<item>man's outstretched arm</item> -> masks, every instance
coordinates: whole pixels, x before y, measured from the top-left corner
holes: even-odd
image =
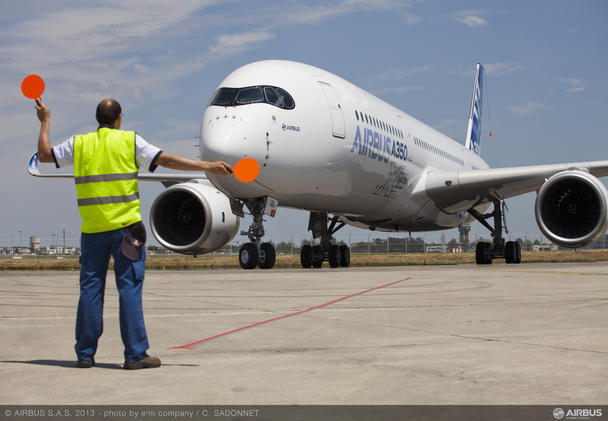
[[[35,106],[37,112],[37,116],[41,124],[38,142],[38,158],[40,162],[48,162],[46,163],[54,162],[51,151],[50,138],[50,110],[39,98]]]
[[[201,171],[210,172],[217,175],[228,175],[233,173],[232,167],[228,164],[222,161],[209,162],[205,161],[198,161],[167,153],[161,152],[155,163],[160,166],[171,169],[189,171]]]

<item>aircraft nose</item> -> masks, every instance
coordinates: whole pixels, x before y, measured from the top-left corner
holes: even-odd
[[[201,130],[201,143],[202,159],[209,161],[215,161],[219,160],[227,162],[231,165],[235,165],[239,160],[245,157],[250,157],[256,159],[259,163],[263,157],[263,150],[260,143],[259,134],[237,109],[231,108],[213,107],[209,107],[204,114]]]

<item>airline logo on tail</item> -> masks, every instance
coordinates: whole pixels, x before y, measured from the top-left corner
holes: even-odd
[[[476,67],[476,71],[472,101],[469,118],[469,122],[465,147],[473,151],[480,156],[481,119],[482,109],[483,69],[482,65],[478,63]]]

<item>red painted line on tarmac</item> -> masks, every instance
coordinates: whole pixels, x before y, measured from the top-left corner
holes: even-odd
[[[205,342],[244,330],[265,324],[271,322],[302,314],[313,310],[322,308],[341,301],[376,290],[390,286],[411,279],[408,277],[403,279],[365,290],[339,298],[326,303],[293,313],[254,323],[235,329],[201,340],[189,344],[168,348],[171,349],[185,349],[192,350],[194,346],[199,345]]]

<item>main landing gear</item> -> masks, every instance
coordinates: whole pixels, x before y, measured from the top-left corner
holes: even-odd
[[[262,243],[261,240],[265,233],[263,225],[263,217],[266,207],[268,198],[260,198],[258,199],[248,199],[243,202],[249,209],[253,217],[253,221],[247,232],[241,232],[242,235],[247,235],[250,241],[242,245],[239,251],[239,263],[243,269],[252,269],[259,266],[262,269],[270,269],[275,266],[276,256],[276,252],[274,247],[270,242]],[[235,213],[244,216],[242,209],[242,204],[230,201]]]
[[[500,200],[496,199],[493,202],[494,208],[493,212],[483,215],[473,208],[467,211],[489,230],[493,239],[492,243],[488,242],[478,242],[476,248],[476,264],[491,264],[494,258],[504,258],[507,264],[517,264],[521,263],[521,247],[519,243],[515,241],[510,241],[506,242],[502,236],[503,226],[506,232],[506,225],[504,215],[505,205]],[[494,219],[494,228],[485,220],[491,217]]]
[[[311,212],[310,215],[308,231],[312,231],[314,239],[321,237],[320,245],[304,245],[301,250],[300,259],[303,268],[321,268],[325,260],[327,260],[331,268],[346,267],[350,266],[350,250],[348,246],[342,245],[331,244],[333,235],[346,224],[341,221],[337,227],[339,221],[337,215],[332,218],[328,227],[328,216],[327,212]]]

